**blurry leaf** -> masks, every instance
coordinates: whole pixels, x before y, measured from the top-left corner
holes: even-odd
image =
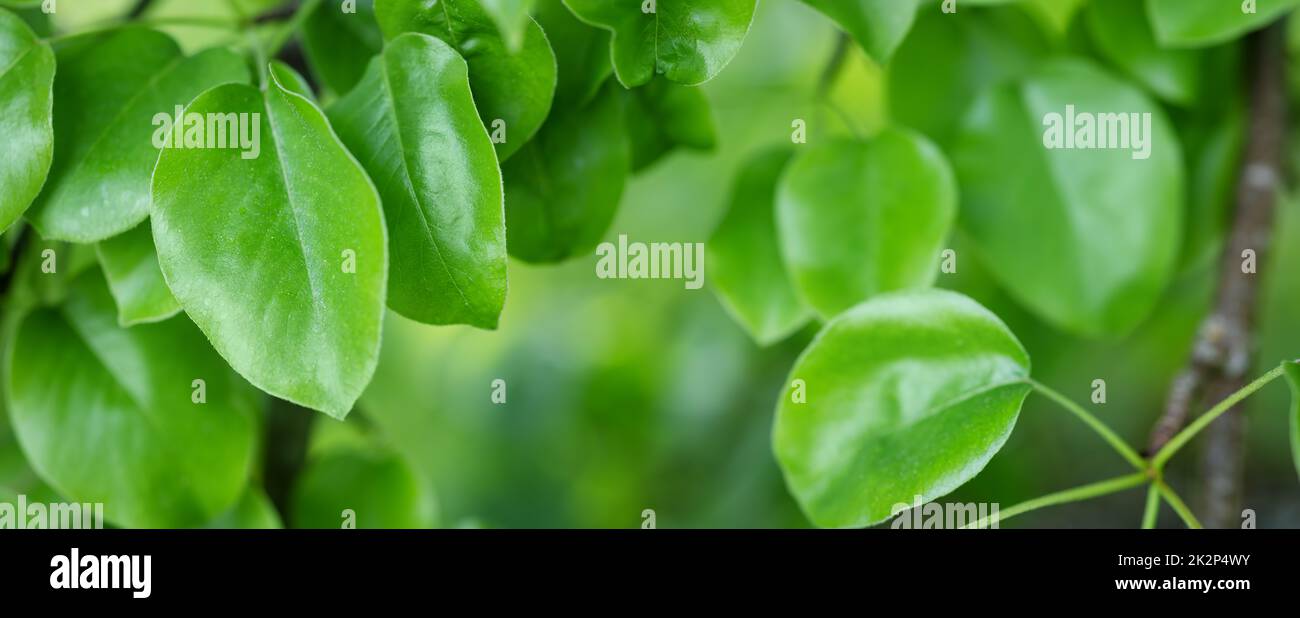
[[[1162,45],[1172,47],[1205,47],[1234,39],[1250,31],[1264,27],[1290,10],[1300,5],[1300,0],[1258,0],[1252,13],[1242,12],[1242,0],[1144,0],[1157,38]]]
[[[554,105],[557,109],[587,104],[599,91],[602,84],[613,72],[609,48],[609,31],[580,22],[559,0],[540,0],[536,18],[548,37],[557,60],[558,78]]]
[[[1133,0],[1093,0],[1086,10],[1086,23],[1090,34],[1097,47],[1107,60],[1163,99],[1182,105],[1195,103],[1200,83],[1200,56],[1195,52],[1163,49],[1156,43],[1143,3]]]
[[[1300,361],[1284,363],[1284,371],[1292,393],[1292,404],[1290,416],[1290,439],[1294,464],[1299,475],[1300,473]]]
[[[386,236],[378,194],[362,169],[335,136],[323,113],[310,101],[284,87],[283,72],[273,68],[266,91],[243,85],[224,85],[205,92],[191,104],[186,113],[246,114],[259,124],[261,145],[256,157],[244,158],[248,152],[234,149],[164,149],[153,177],[152,229],[162,271],[177,300],[230,365],[253,384],[273,395],[342,419],[372,376],[377,359],[387,280]]]
[[[376,0],[376,16],[386,39],[392,39],[404,32],[418,32],[438,37],[456,48],[468,63],[470,85],[482,119],[494,136],[498,128],[493,124],[498,120],[504,121],[505,141],[497,144],[497,155],[504,162],[530,140],[547,118],[556,88],[556,58],[541,27],[530,19],[520,51],[512,52],[507,48],[491,18],[475,0],[442,0],[433,4],[419,0]]]
[[[154,322],[171,317],[180,311],[180,307],[163,278],[154,247],[150,225],[146,223],[137,226],[131,230],[97,244],[96,249],[110,289],[118,307],[118,322],[125,327],[140,323]]]
[[[254,486],[249,486],[238,502],[230,509],[207,524],[204,528],[215,529],[281,529],[283,526],[279,515],[263,490]]]
[[[394,38],[373,62],[358,87],[330,108],[329,115],[340,137],[378,185],[388,228],[390,263],[389,306],[409,318],[432,324],[465,324],[495,329],[506,295],[506,245],[501,176],[493,147],[474,106],[464,62],[448,44],[427,35],[410,33]]]
[[[22,20],[0,8],[0,136],[0,188],[0,232],[6,230],[26,211],[40,191],[50,167],[53,147],[52,108],[52,85],[55,73],[55,57],[48,44],[40,40]]]
[[[989,270],[1013,296],[1051,324],[1070,333],[1091,336],[1118,336],[1129,332],[1150,313],[1172,275],[1180,243],[1183,201],[1183,164],[1180,144],[1159,106],[1135,88],[1112,77],[1083,60],[1050,61],[1025,80],[987,91],[974,105],[952,153],[962,192],[961,223]],[[1131,114],[1150,114],[1150,129],[1133,120],[1129,149],[1045,148],[1052,113],[1061,121],[1062,134],[1074,132],[1082,114],[1109,114],[1129,120]],[[1139,158],[1139,135],[1149,148],[1149,158]],[[1078,115],[1067,120],[1067,105]]]
[[[905,130],[891,129],[868,142],[841,140],[808,147],[786,170],[778,192],[776,216],[782,254],[794,282],[802,297],[822,316],[829,317],[883,291],[929,287],[937,277],[940,254],[956,216],[957,188],[951,167],[940,151],[925,138]]]
[[[159,32],[137,26],[77,36],[55,45],[59,71],[54,86],[55,154],[47,183],[27,216],[45,238],[85,243],[96,242],[126,231],[142,222],[149,213],[149,182],[159,152],[150,136],[164,127],[152,123],[156,115],[174,116],[176,106],[183,106],[211,85],[248,81],[248,71],[242,57],[227,49],[211,49],[186,58],[170,38]]]
[[[740,49],[747,34],[755,11],[757,0],[660,0],[656,2],[593,0],[564,0],[565,4],[583,21],[607,29],[613,33],[611,44],[613,64],[618,80],[627,88],[645,85],[657,73],[672,81],[687,85],[697,85],[713,78],[726,66]]]
[[[35,469],[61,493],[76,502],[103,502],[107,519],[127,527],[176,527],[200,525],[230,507],[243,491],[252,465],[255,424],[246,386],[232,374],[185,317],[124,329],[118,326],[114,306],[102,276],[93,269],[75,281],[72,294],[60,309],[38,309],[26,317],[9,346],[7,388],[15,430]],[[204,380],[205,403],[194,403],[194,380]]]
[[[356,0],[356,13],[344,13],[336,2],[321,3],[303,25],[301,32],[303,49],[313,73],[320,76],[321,82],[336,94],[342,95],[352,89],[361,79],[372,57],[383,49],[383,38],[375,18],[373,0]]]
[[[1184,227],[1184,237],[1179,264],[1186,269],[1216,263],[1221,254],[1223,240],[1228,228],[1245,139],[1245,119],[1241,107],[1232,107],[1225,110],[1216,110],[1198,123],[1187,121],[1176,123],[1184,132],[1187,147],[1188,169],[1187,214]]]
[[[52,21],[59,32],[66,33],[77,32],[112,19],[126,16],[138,0],[56,0],[56,9],[51,16]]]
[[[480,0],[484,8],[496,23],[509,50],[516,51],[521,47],[526,30],[529,24],[529,13],[535,0]]]
[[[625,98],[619,87],[611,83],[592,101],[583,108],[557,110],[534,140],[502,168],[505,184],[507,245],[510,255],[527,262],[556,262],[587,253],[596,247],[613,220],[626,182],[630,161],[624,114]]]
[[[832,320],[797,360],[778,406],[773,437],[775,452],[789,487],[811,521],[820,527],[861,527],[881,522],[897,512],[895,505],[911,506],[917,495],[924,503],[949,493],[978,474],[1009,437],[1028,391],[1029,357],[1015,337],[996,316],[969,298],[949,291],[931,290],[884,295],[862,304]],[[794,380],[803,380],[807,403],[795,402]]]
[[[960,19],[935,11],[922,11],[912,31],[897,51],[888,70],[889,78],[887,89],[891,116],[900,124],[919,130],[946,148],[955,136],[964,115],[977,94],[989,86],[1022,75],[1049,53],[1049,43],[1038,26],[1017,6],[962,10]]]
[[[663,79],[655,79],[645,85],[631,90],[626,114],[632,159],[632,171],[639,171],[654,163],[678,146],[700,151],[710,151],[716,146],[716,131],[708,98],[700,88],[678,85]]]
[[[149,0],[142,16],[144,20],[156,23],[158,29],[172,37],[188,55],[210,47],[223,46],[245,41],[246,34],[238,30],[240,18],[247,16],[254,16],[284,4],[284,0]],[[60,0],[59,11],[63,11],[62,0]],[[196,23],[196,19],[212,23]],[[333,0],[330,4],[338,4],[340,0]],[[227,24],[222,27],[216,24]]]
[[[764,152],[751,160],[742,168],[734,185],[727,213],[707,243],[709,276],[724,305],[760,345],[768,345],[784,338],[809,320],[811,313],[798,297],[780,255],[775,220],[775,196],[778,180],[793,154],[789,147]]]
[[[921,0],[802,0],[807,4],[814,7],[835,21],[845,31],[851,35],[873,60],[882,65],[888,63],[894,52],[907,35],[914,21]]]
[[[294,528],[340,528],[348,522],[362,529],[396,529],[429,528],[435,524],[436,507],[431,490],[401,457],[391,451],[372,448],[367,450],[353,449],[334,449],[313,457],[299,481],[294,493],[292,515]]]

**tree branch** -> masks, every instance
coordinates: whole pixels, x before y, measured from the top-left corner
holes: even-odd
[[[1271,240],[1275,207],[1282,174],[1286,123],[1284,25],[1280,22],[1248,36],[1245,64],[1250,105],[1246,150],[1235,193],[1235,214],[1222,257],[1217,292],[1212,312],[1202,323],[1187,368],[1173,381],[1164,410],[1151,435],[1147,453],[1155,453],[1186,424],[1191,406],[1201,401],[1218,402],[1245,385],[1254,347],[1254,321],[1259,295],[1259,275],[1243,272],[1243,262],[1248,251],[1253,251],[1256,266],[1264,264]],[[1207,446],[1202,463],[1206,526],[1223,527],[1236,518],[1242,472],[1241,440],[1244,429],[1239,409],[1233,409],[1207,428]]]

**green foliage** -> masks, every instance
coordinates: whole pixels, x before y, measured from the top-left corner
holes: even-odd
[[[1298,475],[1300,472],[1300,362],[1284,363],[1286,378],[1290,386],[1292,395],[1292,403],[1289,416],[1290,428],[1290,440],[1293,458]]]
[[[48,44],[38,39],[28,26],[11,13],[0,10],[0,72],[0,133],[4,138],[0,145],[0,195],[0,231],[8,229],[23,213],[40,190],[51,163],[53,143],[52,114],[52,87],[55,71],[55,57]]]
[[[357,528],[428,528],[435,522],[435,503],[425,484],[401,457],[385,449],[340,447],[317,454],[309,464],[293,497],[294,526],[300,528],[339,528],[349,522]],[[348,522],[349,514],[354,516],[354,521]]]
[[[150,224],[145,223],[129,231],[96,244],[98,258],[118,309],[118,323],[124,327],[163,320],[177,314],[181,308],[164,280],[153,243]]]
[[[303,49],[314,72],[319,74],[325,86],[336,93],[345,93],[352,89],[362,78],[372,57],[383,50],[383,37],[375,20],[374,0],[356,0],[356,14],[344,13],[331,3],[321,3],[304,22],[302,30]]]
[[[801,0],[828,16],[850,34],[873,59],[882,64],[887,63],[912,26],[918,7],[922,0]]]
[[[1093,0],[1086,10],[1086,24],[1097,47],[1110,62],[1141,83],[1158,96],[1172,102],[1184,105],[1193,103],[1200,87],[1200,56],[1193,51],[1162,49],[1156,40],[1142,3],[1129,0]]]
[[[1300,6],[1300,0],[1257,0],[1254,13],[1243,11],[1242,2],[1215,0],[1145,0],[1156,36],[1163,45],[1171,47],[1201,47],[1221,43],[1266,25],[1288,11]]]
[[[628,134],[632,156],[632,172],[641,171],[678,147],[708,152],[716,146],[716,130],[707,97],[699,88],[678,85],[663,79],[656,79],[642,87],[632,90],[626,113]]]

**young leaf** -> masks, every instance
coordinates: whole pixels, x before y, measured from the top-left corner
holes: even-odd
[[[1232,40],[1250,31],[1264,27],[1290,10],[1300,6],[1300,0],[1258,0],[1253,12],[1242,11],[1243,2],[1236,0],[1146,0],[1146,8],[1152,22],[1157,39],[1165,47],[1205,47]]]
[[[950,291],[930,290],[881,295],[842,314],[829,323],[796,362],[786,386],[802,379],[803,392],[787,389],[777,407],[773,447],[790,489],[812,522],[820,527],[861,527],[881,522],[895,513],[895,504],[911,506],[916,496],[927,502],[950,492],[976,476],[1009,437],[1029,387],[1030,359],[1018,340],[996,316],[971,299]]]
[[[521,48],[516,52],[510,51],[493,21],[477,0],[443,0],[433,3],[416,0],[376,0],[376,16],[385,37],[390,40],[405,32],[419,32],[440,38],[457,49],[468,63],[470,84],[481,116],[494,136],[500,134],[505,141],[496,141],[498,158],[504,162],[531,139],[547,118],[556,88],[556,59],[545,34],[535,21],[529,20]]]
[[[133,228],[147,217],[149,206],[149,181],[159,152],[154,140],[166,134],[164,125],[153,124],[156,114],[173,118],[175,106],[183,106],[205,89],[216,84],[248,81],[248,70],[241,57],[228,49],[211,49],[189,57],[183,56],[174,41],[160,32],[136,27],[78,35],[55,46],[59,73],[54,85],[55,154],[46,186],[26,216],[45,238],[85,243],[97,242]]]
[[[833,141],[810,147],[787,168],[778,191],[776,216],[782,253],[795,285],[809,305],[827,318],[872,296],[887,291],[931,286],[937,276],[940,254],[956,216],[957,187],[952,170],[941,152],[925,138],[905,130],[890,129],[868,142]]]
[[[814,7],[835,21],[839,26],[853,37],[867,54],[879,64],[887,64],[895,50],[907,35],[913,23],[921,0],[802,0],[807,4]]]
[[[292,512],[294,528],[336,529],[348,524],[363,529],[407,529],[428,528],[436,524],[436,504],[431,489],[398,454],[374,447],[365,449],[352,447],[331,449],[314,456],[295,489]]]
[[[0,214],[0,232],[7,230],[28,208],[38,194],[50,168],[53,150],[52,105],[52,88],[55,72],[55,57],[48,44],[40,40],[22,20],[8,11],[0,9],[0,135],[4,136],[0,143]]]
[[[586,105],[599,91],[601,86],[613,72],[609,49],[610,35],[608,31],[580,22],[559,0],[541,0],[537,9],[536,20],[546,33],[557,59],[557,83],[554,107],[561,108]]]
[[[388,228],[391,266],[388,305],[410,319],[433,324],[463,323],[495,329],[506,295],[506,248],[502,180],[493,146],[474,106],[464,62],[451,46],[434,37],[410,32],[393,39],[371,65],[358,87],[330,108],[329,116],[340,137],[378,185]]]
[[[595,248],[613,220],[626,182],[630,160],[624,113],[625,97],[618,86],[610,82],[594,100],[582,108],[557,110],[536,138],[501,169],[504,176],[508,248],[510,255],[527,262],[556,262],[589,252]]]
[[[716,130],[708,98],[700,88],[679,85],[663,79],[656,79],[643,86],[631,90],[627,111],[627,123],[632,159],[632,171],[637,172],[649,166],[678,146],[699,151],[711,151],[716,145]]]
[[[741,170],[733,188],[729,209],[707,244],[709,276],[723,304],[760,345],[768,345],[784,338],[807,322],[812,314],[798,297],[778,251],[778,236],[774,218],[777,181],[794,153],[788,148],[766,151],[749,161]]]
[[[1290,424],[1291,434],[1290,438],[1294,463],[1298,474],[1300,474],[1300,362],[1289,362],[1284,364],[1285,375],[1290,386],[1292,394],[1292,405],[1290,413]]]
[[[533,0],[480,0],[484,8],[496,24],[510,51],[518,51],[522,45],[524,36],[529,23],[529,13],[532,8]]]
[[[1093,0],[1086,10],[1086,23],[1092,39],[1105,58],[1161,98],[1182,105],[1194,103],[1198,93],[1201,67],[1198,53],[1189,51],[1162,49],[1156,42],[1143,5],[1133,0]]]
[[[961,223],[992,274],[1021,302],[1060,329],[1087,336],[1119,336],[1131,330],[1150,313],[1173,273],[1180,244],[1183,190],[1183,164],[1180,143],[1158,105],[1130,85],[1081,60],[1052,60],[1023,80],[991,89],[975,102],[952,153],[962,192]],[[1087,127],[1092,126],[1093,148],[1069,148],[1069,144],[1086,145]],[[1129,124],[1128,141],[1124,144],[1118,122]],[[1107,149],[1096,148],[1098,136],[1113,141]],[[1116,130],[1096,127],[1102,117]]]
[[[344,12],[337,3],[329,2],[320,4],[304,22],[301,31],[303,50],[314,74],[319,75],[324,85],[337,94],[347,93],[360,81],[372,57],[383,49],[383,38],[376,21],[373,0],[356,0],[355,12]]]
[[[165,149],[153,177],[152,228],[162,273],[180,304],[232,367],[257,387],[273,395],[342,419],[369,381],[377,359],[387,280],[386,236],[379,196],[363,170],[338,140],[322,112],[312,102],[284,86],[284,74],[273,65],[265,92],[246,85],[221,85],[202,94],[186,109],[187,113],[242,114],[261,141],[255,156],[245,158],[252,150],[218,149]]]
[[[563,0],[579,19],[612,32],[611,57],[618,80],[627,88],[645,85],[657,73],[672,81],[686,85],[697,85],[713,78],[727,65],[739,50],[748,32],[758,0],[656,0],[612,2],[608,0]]]
[[[117,304],[119,325],[125,327],[140,323],[154,322],[168,318],[179,312],[181,308],[164,281],[154,246],[150,224],[145,223],[137,226],[131,230],[97,244],[96,250],[111,292]]]
[[[72,292],[63,307],[39,309],[27,315],[7,348],[7,392],[15,431],[34,469],[63,495],[76,502],[105,502],[105,517],[116,524],[131,527],[176,527],[201,525],[234,504],[244,489],[252,465],[256,422],[247,385],[234,376],[185,317],[125,329],[119,326],[111,297],[100,273],[92,269],[74,281]]]

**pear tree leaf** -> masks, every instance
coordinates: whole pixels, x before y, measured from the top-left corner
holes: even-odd
[[[153,176],[151,222],[161,270],[176,299],[231,366],[255,386],[275,396],[341,418],[347,414],[372,375],[378,357],[388,269],[385,226],[378,193],[363,170],[338,138],[315,103],[285,86],[285,72],[272,65],[266,90],[233,83],[206,91],[191,103],[186,114],[237,114],[259,145],[255,150],[165,148]]]
[[[49,45],[38,38],[24,22],[10,12],[0,9],[0,135],[5,136],[0,142],[0,225],[0,232],[7,230],[29,207],[40,191],[51,165],[54,137],[52,122],[53,101],[52,90],[55,72],[55,56]]]
[[[1144,0],[1157,39],[1162,46],[1181,48],[1207,47],[1235,39],[1251,31],[1264,27],[1296,7],[1300,7],[1300,0],[1256,0],[1253,13],[1242,11],[1243,2],[1236,0]]]
[[[802,0],[836,22],[843,30],[851,35],[873,60],[882,65],[888,63],[894,52],[909,32],[922,0]]]
[[[295,528],[336,529],[348,524],[361,529],[415,529],[432,527],[436,522],[436,502],[431,488],[401,456],[387,449],[371,446],[367,447],[332,448],[313,455],[294,492],[292,517]],[[347,522],[349,514],[355,518]]]
[[[159,266],[150,225],[145,223],[119,235],[96,244],[96,250],[111,292],[117,304],[119,325],[125,327],[140,323],[156,322],[171,317],[182,309],[167,286]]]
[[[616,2],[607,0],[563,0],[580,20],[611,31],[611,57],[617,78],[627,89],[647,84],[656,73],[683,85],[698,85],[715,77],[736,55],[748,33],[758,0],[629,0]]]
[[[700,88],[680,85],[664,79],[655,79],[645,85],[631,90],[627,111],[627,122],[632,158],[632,172],[644,170],[678,146],[697,151],[711,151],[716,145],[716,128],[708,98]]]
[[[83,243],[97,242],[136,227],[149,213],[149,182],[159,151],[154,141],[166,135],[165,124],[154,124],[157,116],[174,117],[176,106],[183,106],[204,90],[216,84],[246,82],[250,75],[242,57],[227,49],[215,48],[186,57],[166,34],[135,26],[75,36],[55,45],[59,70],[54,85],[54,156],[46,186],[26,216],[45,238]]]
[[[609,51],[610,32],[588,25],[577,19],[560,0],[540,0],[537,9],[536,20],[546,33],[556,57],[557,65],[557,84],[554,104],[556,108],[586,105],[600,90],[600,86],[614,73]]]
[[[322,83],[336,94],[347,93],[360,81],[372,57],[383,49],[383,38],[375,18],[374,0],[355,0],[355,12],[344,12],[338,2],[322,2],[303,23],[301,34],[305,56],[314,74],[320,76]]]
[[[519,50],[512,52],[501,37],[496,24],[477,0],[442,0],[432,3],[421,0],[376,0],[376,16],[385,38],[390,40],[405,32],[417,32],[437,37],[456,48],[468,64],[470,84],[482,119],[495,137],[500,132],[502,140],[496,140],[498,158],[504,162],[527,143],[539,129],[549,114],[556,87],[556,57],[543,30],[530,18]]]
[[[1163,49],[1156,41],[1143,4],[1129,0],[1093,0],[1085,10],[1086,25],[1094,43],[1106,60],[1163,99],[1181,105],[1188,105],[1195,102],[1200,86],[1200,55],[1195,51]]]
[[[201,525],[232,506],[243,492],[252,467],[257,423],[249,387],[232,373],[188,320],[181,316],[159,323],[123,328],[118,325],[115,308],[102,275],[93,268],[77,278],[65,303],[58,308],[40,308],[26,315],[7,349],[6,391],[15,432],[35,471],[71,501],[105,503],[105,518],[126,527],[184,527]]]
[[[1030,358],[1015,336],[993,313],[963,295],[948,291],[926,290],[884,294],[850,309],[829,322],[799,358],[785,383],[802,385],[802,393],[788,388],[777,405],[773,447],[787,484],[809,519],[819,527],[863,527],[884,521],[919,496],[926,502],[951,492],[978,474],[1009,437],[1029,390]]]
[[[490,15],[497,26],[510,51],[518,51],[522,45],[525,34],[529,24],[529,15],[535,0],[480,0],[484,9]]]
[[[937,276],[941,252],[957,214],[957,187],[951,167],[936,146],[917,134],[901,129],[889,129],[869,141],[834,140],[808,147],[786,170],[778,191],[776,216],[782,254],[797,289],[812,308],[827,318],[876,294],[901,289],[930,287]]]
[[[379,57],[374,59],[358,87],[331,107],[328,115],[343,141],[376,182],[382,200],[388,232],[391,267],[388,305],[406,317],[430,324],[465,324],[494,329],[505,301],[507,261],[502,182],[495,151],[473,104],[465,61],[447,43],[428,35],[409,33],[392,39]]]

